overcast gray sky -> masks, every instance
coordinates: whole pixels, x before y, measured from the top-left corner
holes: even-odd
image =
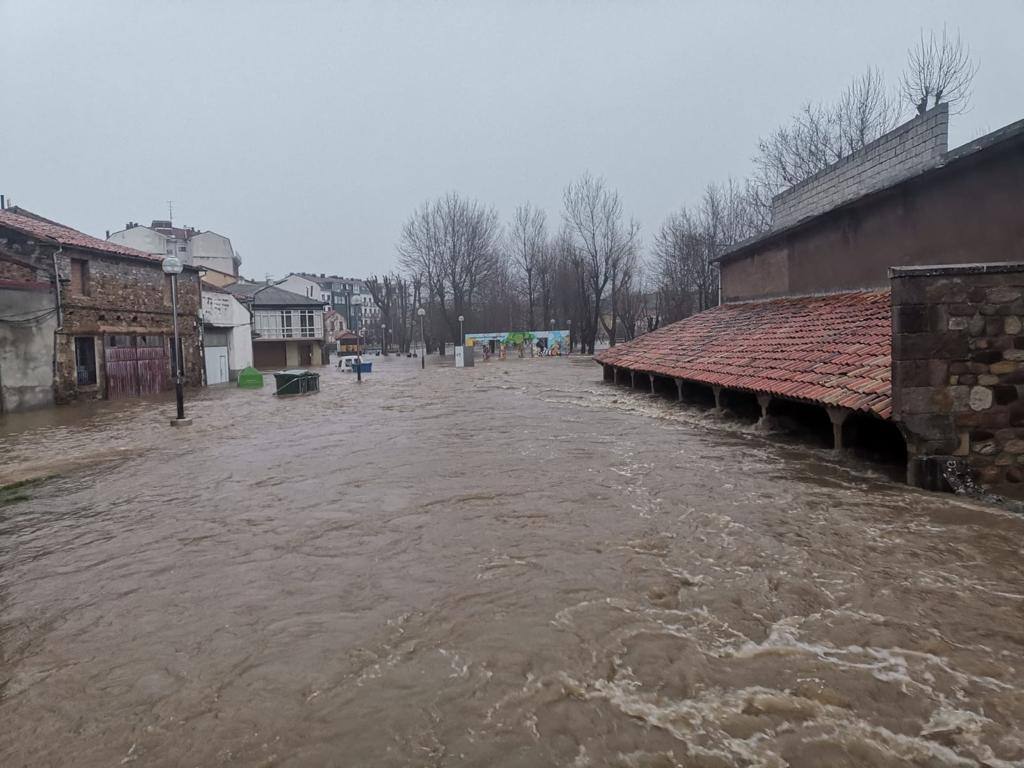
[[[952,118],[951,145],[1024,117],[1024,1],[963,2],[546,2],[479,0],[474,2],[128,1],[0,0],[0,191],[27,208],[93,234],[166,216],[168,200],[174,200],[175,223],[218,231],[232,238],[243,259],[243,273],[256,277],[302,269],[362,276],[392,268],[400,225],[420,202],[451,190],[494,204],[506,220],[517,204],[530,199],[558,219],[562,188],[586,169],[603,176],[621,192],[627,210],[641,222],[647,242],[667,213],[696,199],[708,181],[747,176],[757,140],[809,99],[830,99],[871,63],[895,81],[921,28],[958,27],[980,62],[971,112]]]

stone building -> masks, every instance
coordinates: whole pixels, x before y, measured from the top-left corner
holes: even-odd
[[[37,335],[30,351],[20,339],[19,346],[37,373],[48,368],[51,397],[18,398],[18,407],[68,402],[85,398],[119,398],[159,392],[172,386],[171,351],[173,332],[170,278],[163,274],[160,257],[95,238],[17,207],[0,211],[0,257],[5,274],[19,273],[24,281],[47,287],[46,304],[54,313],[41,319],[51,326]],[[203,380],[198,320],[200,304],[199,271],[189,266],[178,278],[178,300],[185,380],[189,386],[200,386]],[[35,275],[30,282],[26,277],[26,267]]]
[[[770,230],[727,251],[719,260],[722,305],[598,354],[607,378],[668,390],[681,397],[703,387],[719,406],[742,403],[765,418],[794,408],[817,409],[837,448],[859,436],[875,444],[897,441],[905,445],[909,482],[930,488],[945,487],[955,468],[968,467],[986,485],[1018,496],[1024,487],[1024,340],[1024,120],[947,152],[948,113],[944,104],[904,124],[849,157],[775,197]]]

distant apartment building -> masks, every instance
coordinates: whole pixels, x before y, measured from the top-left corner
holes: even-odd
[[[111,242],[120,244],[148,253],[162,256],[175,255],[188,265],[215,270],[238,277],[241,258],[234,249],[229,238],[211,231],[199,231],[191,227],[175,227],[169,220],[153,220],[149,227],[130,221],[123,230],[107,233],[107,239]]]
[[[378,327],[380,323],[380,312],[362,279],[332,275],[299,272],[290,274],[278,284],[282,288],[313,298],[319,297],[324,303],[332,308],[344,318],[346,328],[353,331]]]

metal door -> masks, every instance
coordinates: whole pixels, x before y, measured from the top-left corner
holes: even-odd
[[[106,392],[107,399],[118,399],[158,393],[166,388],[169,370],[169,360],[163,337],[158,335],[138,336],[116,335],[106,337],[104,352]]]
[[[205,359],[207,383],[209,385],[221,384],[229,381],[228,355],[228,351],[227,347],[207,347],[205,351]]]

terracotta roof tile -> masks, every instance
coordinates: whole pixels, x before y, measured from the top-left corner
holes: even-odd
[[[888,290],[725,304],[598,353],[594,359],[605,364],[708,384],[770,394],[871,412],[883,418],[891,418],[891,310]]]
[[[92,237],[69,227],[36,217],[16,213],[10,210],[0,210],[0,225],[20,232],[31,237],[53,241],[63,246],[79,248],[126,257],[142,258],[148,261],[162,262],[162,257],[144,252],[112,242]]]

